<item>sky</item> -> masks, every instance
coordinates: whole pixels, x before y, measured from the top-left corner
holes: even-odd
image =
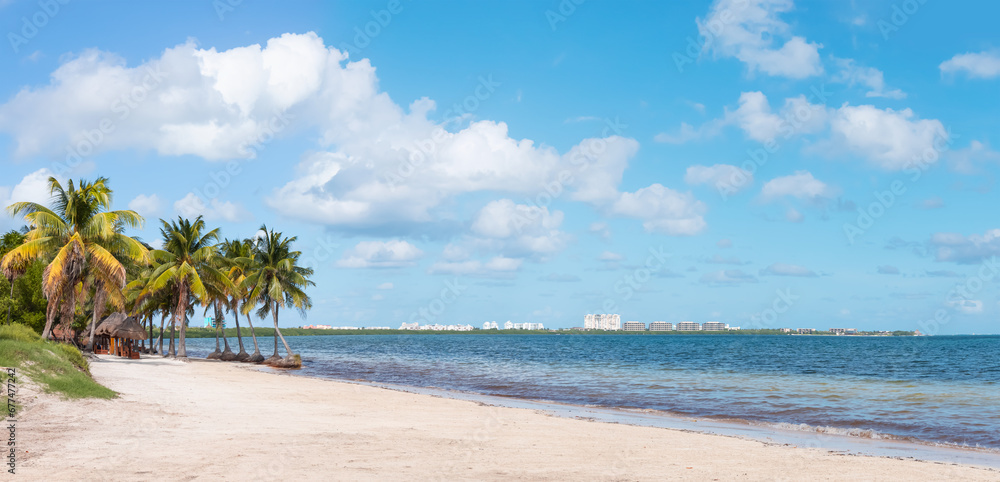
[[[1000,10],[995,2],[724,0],[709,2],[617,2],[589,0],[476,2],[439,1],[275,2],[240,1],[118,2],[0,0],[0,70],[0,203],[49,200],[45,180],[110,178],[116,209],[134,209],[147,219],[134,234],[158,247],[160,220],[202,215],[227,238],[251,237],[262,224],[296,238],[303,264],[314,268],[313,308],[305,318],[284,315],[280,325],[398,326],[403,323],[539,322],[554,328],[581,326],[586,313],[619,313],[624,321],[718,321],[745,328],[857,328],[863,330],[920,330],[927,334],[999,333],[1000,222],[989,207],[997,203],[1000,42],[993,22]],[[20,220],[0,215],[0,230],[20,227]]]

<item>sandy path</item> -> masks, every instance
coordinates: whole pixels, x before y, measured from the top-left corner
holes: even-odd
[[[760,442],[655,428],[598,423],[549,416],[531,410],[491,407],[474,403],[331,381],[257,372],[238,365],[207,361],[179,362],[155,358],[131,361],[106,358],[92,362],[92,371],[99,382],[121,393],[119,400],[66,402],[44,394],[32,399],[27,388],[18,428],[18,445],[28,453],[19,453],[18,476],[30,480],[176,480],[411,480],[415,479],[646,480],[680,479],[703,480],[942,480],[999,480],[1000,472],[969,467],[895,459],[836,455],[822,450],[768,445]]]

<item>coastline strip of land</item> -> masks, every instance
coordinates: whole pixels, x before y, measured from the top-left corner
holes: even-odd
[[[29,386],[21,387],[19,397],[24,407],[19,419],[17,474],[36,480],[176,479],[193,480],[286,480],[465,479],[600,480],[727,479],[926,480],[931,479],[996,480],[1000,472],[986,468],[879,457],[847,456],[818,448],[800,448],[676,430],[592,422],[551,416],[534,410],[499,407],[355,384],[262,372],[244,365],[195,360],[188,362],[156,358],[126,360],[101,357],[90,364],[95,380],[121,394],[117,399],[64,400]]]

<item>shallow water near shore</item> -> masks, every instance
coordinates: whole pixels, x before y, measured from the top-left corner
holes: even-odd
[[[1000,453],[1000,336],[908,337],[847,337],[679,335],[622,336],[618,335],[336,335],[289,338],[290,345],[302,355],[305,366],[295,374],[500,397],[504,399],[539,400],[616,412],[640,419],[656,413],[699,419],[697,431],[709,422],[815,436],[841,435],[881,442],[898,441],[984,449],[984,453]],[[189,356],[202,358],[215,348],[215,339],[188,339]],[[260,339],[265,356],[273,350],[272,339]],[[243,342],[252,352],[252,341],[245,337]]]

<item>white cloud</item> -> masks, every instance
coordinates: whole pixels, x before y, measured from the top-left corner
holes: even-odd
[[[792,175],[779,177],[767,182],[763,187],[761,193],[763,199],[769,201],[788,196],[806,200],[813,200],[832,197],[836,194],[836,190],[825,183],[814,178],[809,171],[797,171]]]
[[[391,282],[386,282],[377,286],[376,289],[383,290],[390,290],[394,289],[394,284]]]
[[[811,270],[802,266],[782,263],[774,263],[759,271],[761,275],[789,276],[796,277],[817,277],[818,275]]]
[[[216,198],[211,198],[207,206],[202,198],[193,193],[188,193],[185,197],[175,202],[173,206],[175,211],[182,216],[189,218],[193,218],[201,215],[207,220],[222,220],[230,222],[235,222],[248,221],[253,219],[253,215],[240,205],[229,201],[220,201]]]
[[[823,70],[818,51],[821,45],[809,42],[803,37],[791,35],[791,27],[778,16],[793,9],[792,0],[717,0],[712,6],[706,18],[696,20],[700,34],[706,39],[703,50],[712,52],[715,57],[734,57],[746,64],[750,73],[759,71],[769,75],[800,79],[821,74]]]
[[[883,72],[875,68],[858,66],[854,59],[846,59],[834,58],[834,62],[840,70],[832,77],[831,81],[844,83],[849,86],[860,85],[867,86],[870,90],[866,93],[866,97],[879,97],[895,99],[902,99],[906,97],[905,93],[899,89],[886,90]]]
[[[712,166],[693,165],[687,168],[684,180],[688,185],[698,185],[707,184],[721,190],[726,189],[733,192],[738,192],[750,186],[753,182],[754,178],[752,173],[736,166],[724,164],[716,164]]]
[[[655,141],[677,144],[714,137],[722,132],[723,128],[730,125],[739,127],[749,138],[762,143],[777,139],[788,139],[798,135],[819,132],[827,126],[828,109],[821,104],[812,104],[805,95],[786,98],[781,108],[777,112],[773,112],[766,96],[760,91],[741,92],[736,109],[726,108],[722,117],[711,120],[696,128],[683,122],[677,134],[660,133],[654,137]]]
[[[128,203],[128,208],[146,217],[150,217],[158,215],[162,206],[162,201],[156,194],[148,195],[149,196],[141,194]]]
[[[878,109],[871,105],[851,106],[845,104],[831,116],[831,140],[835,146],[841,146],[855,153],[863,156],[879,167],[886,170],[901,170],[911,166],[915,159],[928,159],[931,163],[946,149],[949,137],[942,123],[935,119],[917,119],[911,109],[896,111],[892,109]]]
[[[607,251],[601,253],[598,259],[602,261],[614,262],[623,260],[624,256],[618,253]]]
[[[562,250],[569,240],[569,235],[558,230],[564,218],[562,211],[549,212],[548,208],[515,203],[507,198],[489,203],[478,212],[471,226],[472,233],[482,238],[482,244],[487,244],[507,252],[542,254],[551,254]]]
[[[342,259],[338,260],[336,266],[343,268],[394,268],[414,265],[416,260],[420,259],[424,253],[415,246],[406,241],[400,240],[391,240],[389,241],[366,241],[360,242],[354,247],[344,253]]]
[[[972,140],[967,148],[950,151],[947,156],[948,165],[953,170],[962,174],[976,174],[980,172],[980,165],[986,162],[1000,162],[1000,152],[992,149],[989,145],[977,140]]]
[[[700,282],[715,285],[734,285],[744,283],[755,283],[759,282],[757,278],[738,269],[724,270],[706,273],[700,278]]]
[[[607,223],[603,222],[593,222],[589,227],[590,232],[597,235],[606,240],[610,239],[612,237],[612,233]]]
[[[936,260],[943,262],[953,262],[959,264],[975,264],[988,257],[1000,256],[1000,229],[991,229],[980,235],[974,234],[967,237],[957,233],[937,233],[932,236],[929,244],[933,248]]]
[[[983,311],[983,302],[980,300],[975,300],[961,299],[959,300],[948,300],[947,304],[954,309],[955,309],[964,314],[981,314]]]
[[[804,216],[801,212],[794,208],[790,207],[786,212],[785,217],[786,220],[793,223],[799,223],[804,220]]]
[[[682,193],[663,186],[657,183],[633,192],[623,192],[620,197],[611,207],[611,212],[623,216],[643,220],[643,227],[648,232],[656,232],[671,235],[693,235],[702,231],[707,226],[702,215],[708,210],[704,203],[695,199],[691,193]]]
[[[951,74],[964,73],[971,78],[984,79],[990,79],[1000,77],[1000,55],[996,52],[987,52],[959,54],[940,64],[939,68],[942,74]]]
[[[523,261],[522,259],[512,258],[497,256],[484,263],[478,260],[469,260],[457,262],[440,261],[433,264],[427,272],[433,274],[469,275],[476,276],[508,276],[519,269]]]

